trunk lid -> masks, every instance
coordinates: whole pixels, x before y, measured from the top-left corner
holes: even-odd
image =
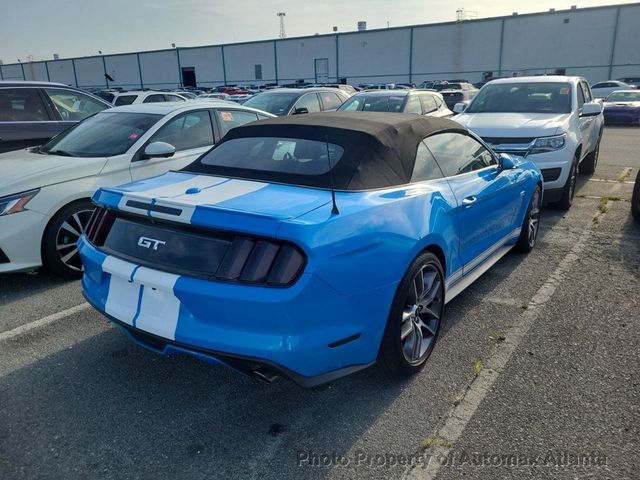
[[[139,215],[207,228],[275,237],[281,221],[295,218],[329,203],[331,199],[331,192],[312,188],[194,174],[183,172],[170,172],[160,176],[136,182],[114,189],[100,189],[93,198],[100,205]]]

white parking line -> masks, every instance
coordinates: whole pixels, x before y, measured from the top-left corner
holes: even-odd
[[[586,182],[600,182],[604,183],[621,184],[629,184],[634,185],[635,181],[620,180],[602,179],[591,178],[586,180],[588,181]],[[626,171],[623,171],[623,175],[624,173]],[[630,168],[629,171],[631,170]]]
[[[471,384],[460,402],[450,410],[443,425],[432,437],[429,461],[423,466],[414,466],[412,470],[405,471],[405,478],[412,480],[433,480],[458,439],[481,403],[488,394],[500,374],[504,369],[511,356],[533,325],[542,308],[553,296],[564,276],[585,248],[586,242],[591,232],[589,225],[568,253],[561,261],[556,269],[535,294],[514,325],[508,330],[502,343],[495,345],[486,360],[483,368]]]
[[[50,324],[64,318],[85,310],[89,308],[89,303],[83,303],[65,310],[61,311],[55,313],[7,331],[0,333],[0,342],[16,337],[29,332],[33,330]]]

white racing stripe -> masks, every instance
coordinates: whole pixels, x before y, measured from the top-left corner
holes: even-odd
[[[144,285],[138,314],[135,320],[135,327],[145,331],[168,339],[175,340],[175,333],[179,317],[180,301],[172,292],[179,276],[142,267],[134,273],[134,283]]]
[[[235,179],[212,188],[203,189],[200,193],[188,195],[184,194],[171,199],[182,204],[193,205],[214,205],[244,195],[254,192],[266,187],[269,184],[257,182]]]
[[[257,191],[270,184],[251,181],[218,179],[214,182],[209,178],[200,176],[190,181],[186,181],[163,187],[159,187],[147,191],[128,193],[124,193],[118,204],[119,210],[185,223],[190,223],[197,205],[213,205]],[[131,200],[146,202],[153,201],[154,205],[180,209],[180,216],[133,207],[126,205]],[[186,194],[185,190],[192,187],[201,189],[200,193]]]
[[[174,295],[173,289],[180,276],[142,267],[108,255],[102,266],[103,270],[111,275],[105,309],[106,313],[125,323],[147,332],[166,338],[174,340],[179,317],[180,305],[179,299]]]
[[[137,312],[140,289],[140,285],[131,281],[132,275],[136,269],[135,265],[121,260],[111,256],[108,256],[103,263],[102,270],[111,275],[105,308],[106,313],[130,325],[133,325],[133,320]]]
[[[147,199],[156,198],[168,198],[183,195],[187,189],[194,188],[205,189],[228,181],[228,179],[208,176],[198,175],[190,179],[153,188],[148,190],[143,190],[124,194],[127,195],[143,197]]]
[[[76,306],[55,313],[4,332],[0,332],[0,342],[11,339],[29,332],[35,329],[43,327],[53,323],[59,320],[73,315],[91,308],[89,304],[85,302]]]

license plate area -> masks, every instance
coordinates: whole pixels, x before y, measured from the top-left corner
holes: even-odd
[[[181,306],[180,300],[174,295],[174,288],[179,276],[146,268],[112,257],[107,257],[103,265],[104,272],[110,274],[109,289],[105,306],[106,313],[133,327],[164,338],[175,340],[175,333],[180,316]]]

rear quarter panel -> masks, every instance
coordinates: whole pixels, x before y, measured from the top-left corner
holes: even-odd
[[[308,255],[307,272],[314,274],[344,295],[355,295],[385,287],[392,287],[398,284],[415,257],[428,246],[435,245],[443,252],[446,259],[446,275],[458,269],[458,238],[455,223],[456,202],[446,180],[442,179],[398,188],[364,192],[338,192],[335,197],[340,214],[331,214],[331,204],[326,205],[293,220],[283,222],[277,233],[279,238],[289,240],[300,245]]]

